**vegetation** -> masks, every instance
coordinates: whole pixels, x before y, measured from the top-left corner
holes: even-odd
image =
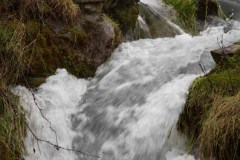
[[[177,19],[175,20],[177,24],[178,24],[185,30],[190,33],[196,33],[196,18],[197,4],[195,0],[164,0],[166,4],[173,6],[177,13]]]
[[[5,81],[1,75],[0,82],[0,151],[1,159],[8,160],[15,160],[21,158],[23,154],[24,149],[23,146],[23,141],[25,133],[24,119],[22,115],[23,113],[22,109],[19,105],[17,97],[14,96],[10,91],[8,86],[6,86]]]
[[[220,160],[227,159],[236,160],[240,158],[240,146],[239,142],[240,132],[239,133],[240,125],[240,93],[230,97],[215,97],[212,107],[209,111],[209,114],[203,123],[204,123],[204,127],[202,129],[200,136],[200,147],[204,157],[215,157]]]
[[[103,19],[109,23],[114,27],[115,35],[113,42],[112,40],[112,45],[117,44],[121,41],[122,37],[122,33],[118,23],[116,22],[110,17],[105,14],[103,15]]]
[[[18,100],[11,92],[11,88],[18,84],[22,84],[28,87],[36,87],[43,83],[46,77],[52,75],[57,68],[65,68],[71,73],[79,77],[92,77],[98,64],[91,64],[92,50],[97,51],[96,47],[92,47],[91,42],[94,30],[98,25],[97,23],[87,19],[80,19],[81,15],[79,7],[71,0],[22,0],[18,1],[14,0],[2,0],[0,3],[0,12],[2,16],[0,18],[0,159],[9,160],[14,160],[22,158],[23,152],[23,141],[25,133],[24,118],[23,112]],[[115,35],[108,50],[114,49],[120,42],[122,38],[122,33],[118,23],[109,17],[105,15],[101,18],[110,24],[114,27]],[[134,23],[128,21],[125,23]]]
[[[239,153],[240,145],[239,137],[240,137],[239,129],[240,125],[240,108],[239,110],[240,104],[239,98],[240,86],[240,52],[231,57],[225,59],[222,64],[216,66],[216,68],[207,75],[196,79],[191,88],[189,94],[187,102],[184,110],[180,117],[178,125],[179,130],[185,133],[191,137],[191,144],[200,144],[201,153],[203,158],[207,158],[214,157],[218,159],[239,159],[240,157]]]
[[[130,0],[126,1],[112,0],[104,0],[104,9],[105,9],[107,14],[109,15],[120,24],[120,27],[123,32],[124,33],[125,33],[134,28],[136,20],[139,14],[139,7],[135,2]]]

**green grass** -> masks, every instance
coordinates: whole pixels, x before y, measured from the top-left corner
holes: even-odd
[[[200,144],[201,152],[203,158],[208,159],[211,157],[217,157],[217,159],[229,159],[234,160],[240,158],[239,155],[240,134],[239,130],[240,124],[240,108],[239,98],[240,86],[240,53],[236,53],[233,57],[229,58],[222,64],[215,67],[208,75],[201,77],[197,78],[192,85],[190,89],[187,101],[183,112],[180,116],[178,123],[178,129],[182,132],[188,135],[191,139],[191,145]],[[233,154],[235,152],[238,154]]]
[[[186,31],[190,33],[196,33],[196,17],[197,5],[195,0],[164,0],[165,3],[169,5],[173,6],[177,13],[177,17],[176,22],[177,23]]]

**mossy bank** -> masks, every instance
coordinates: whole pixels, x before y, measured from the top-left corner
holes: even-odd
[[[14,96],[11,92],[12,87],[21,84],[27,87],[36,87],[45,81],[45,78],[55,73],[56,68],[66,68],[72,74],[78,77],[90,77],[94,76],[96,68],[108,59],[113,51],[122,40],[125,34],[135,23],[138,13],[137,3],[133,0],[122,8],[122,3],[113,6],[122,9],[118,14],[112,11],[112,5],[104,1],[97,3],[83,4],[81,0],[71,1],[73,0],[45,0],[41,1],[29,0],[4,0],[0,2],[0,98],[0,159],[11,160],[21,159],[24,153],[23,141],[25,133],[24,120],[24,113],[19,105],[18,98]],[[84,9],[85,4],[93,6],[90,11]],[[131,13],[131,20],[125,15]],[[116,20],[112,19],[116,17]]]
[[[186,134],[191,138],[191,147],[200,146],[200,155],[202,159],[212,159],[214,158],[220,160],[236,160],[240,159],[240,95],[240,49],[231,57],[223,58],[218,64],[210,73],[195,80],[191,87],[185,108],[180,117],[178,125],[179,130]]]

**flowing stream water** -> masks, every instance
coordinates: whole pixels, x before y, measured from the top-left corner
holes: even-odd
[[[225,47],[240,39],[240,23],[231,21],[232,27],[229,32],[224,33],[224,26],[220,26],[209,28],[195,37],[184,33],[171,38],[141,39],[136,41],[123,43],[116,49],[112,56],[106,63],[99,67],[94,78],[90,79],[78,79],[70,74],[64,69],[58,69],[55,74],[47,79],[45,84],[41,85],[38,89],[34,91],[34,98],[30,91],[23,86],[19,86],[12,91],[20,97],[21,102],[26,112],[26,119],[32,132],[39,138],[68,149],[73,149],[77,151],[81,151],[90,155],[96,155],[102,157],[87,156],[77,152],[68,151],[61,149],[40,141],[37,142],[32,133],[28,130],[25,142],[26,153],[25,160],[95,160],[99,159],[108,160],[191,160],[198,159],[186,151],[186,138],[177,132],[176,125],[179,115],[183,109],[186,99],[188,93],[188,89],[194,79],[202,74],[199,63],[205,66],[206,70],[213,68],[215,64],[210,54],[210,51],[218,48],[217,39],[223,36]],[[45,117],[51,122],[51,126],[57,134],[57,141],[55,133],[50,128],[50,124],[42,116],[38,108],[40,107]],[[148,3],[155,3],[155,1],[148,1]]]

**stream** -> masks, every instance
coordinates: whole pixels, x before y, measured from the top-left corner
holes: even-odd
[[[192,36],[182,32],[181,28],[169,21],[167,23],[177,30],[178,35],[171,37],[167,37],[152,39],[140,39],[135,41],[122,43],[114,52],[109,60],[97,69],[95,77],[90,79],[79,79],[71,75],[64,69],[58,69],[54,75],[46,79],[46,83],[42,84],[38,89],[34,91],[34,98],[30,91],[24,86],[18,86],[13,91],[16,95],[20,96],[20,100],[26,112],[26,119],[33,132],[40,138],[65,148],[64,149],[55,147],[47,143],[36,140],[29,130],[25,140],[26,153],[24,159],[29,160],[129,160],[194,160],[199,158],[193,154],[187,152],[187,138],[176,130],[176,125],[178,118],[184,107],[188,93],[189,88],[194,79],[203,74],[199,65],[203,65],[209,72],[215,65],[209,51],[219,48],[217,40],[223,36],[224,46],[229,45],[240,39],[240,23],[235,21],[227,21],[233,27],[226,33],[224,33],[225,24],[218,26],[208,28],[197,36]],[[142,0],[142,2],[157,12],[161,5],[154,0]],[[51,124],[42,117],[41,113],[36,104],[41,108],[44,115],[50,122]],[[147,28],[141,18],[143,27]],[[80,151],[89,155],[88,156],[76,151]],[[72,149],[73,151],[66,151],[65,149]],[[50,125],[56,133],[50,129]]]

